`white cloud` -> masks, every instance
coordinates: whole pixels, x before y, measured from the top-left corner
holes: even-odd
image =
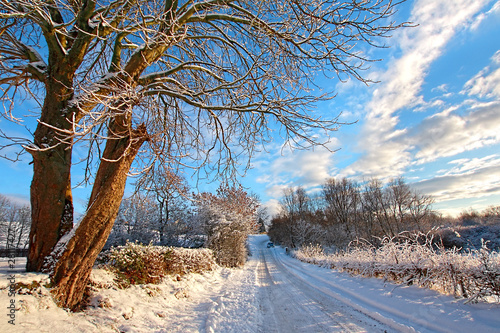
[[[260,183],[266,184],[266,194],[272,198],[277,198],[281,197],[285,188],[293,186],[302,186],[307,189],[322,184],[327,178],[331,177],[331,169],[333,165],[333,151],[339,148],[338,139],[332,138],[327,144],[328,149],[320,146],[309,150],[292,150],[283,147],[275,149],[275,153],[270,156],[261,156],[270,161],[268,165],[262,164],[266,167],[257,168],[261,173],[255,180]]]
[[[405,168],[412,163],[412,159],[408,152],[414,148],[412,140],[404,140],[404,130],[394,134],[399,123],[398,111],[404,108],[413,107],[423,103],[423,98],[419,95],[430,64],[442,54],[447,43],[458,31],[471,22],[474,15],[489,1],[485,0],[458,0],[450,1],[422,0],[415,2],[410,20],[420,26],[403,30],[398,36],[399,44],[403,53],[401,57],[393,62],[392,66],[377,78],[382,82],[374,92],[371,102],[367,106],[368,112],[366,116],[359,146],[366,153],[361,159],[351,165],[347,173],[368,175],[378,177],[384,177],[390,173],[392,177],[402,174]]]
[[[414,164],[420,164],[427,163],[443,157],[449,157],[467,151],[498,143],[500,142],[500,103],[490,103],[473,108],[465,115],[458,114],[457,110],[435,115],[426,119],[411,131],[411,136],[407,139],[409,143],[417,148]]]
[[[471,30],[478,30],[481,24],[489,18],[493,16],[497,16],[500,15],[500,1],[497,1],[492,7],[490,10],[484,13],[479,14],[471,25]]]
[[[422,101],[419,106],[413,109],[413,112],[424,112],[428,110],[429,108],[433,108],[440,107],[445,105],[445,103],[443,100],[439,99],[435,99],[429,102]],[[441,97],[448,97],[452,95],[451,93],[446,93],[448,94],[445,94]]]
[[[283,182],[284,183],[276,184],[271,184],[267,186],[266,190],[266,194],[272,198],[279,198],[283,196],[283,191],[287,188],[291,186],[292,186],[292,184]]]
[[[284,178],[289,179],[293,179],[295,184],[307,187],[315,186],[321,183],[327,178],[329,177],[329,169],[332,163],[332,153],[324,149],[313,151],[295,151],[286,155],[276,159],[271,165],[270,170],[273,174],[275,179],[279,179]]]
[[[450,161],[449,164],[457,165],[450,169],[444,174],[445,176],[454,175],[458,175],[469,174],[473,173],[477,170],[492,167],[499,166],[499,160],[500,156],[496,154],[488,156],[481,158],[477,158],[467,159],[467,158]]]
[[[271,199],[262,205],[267,209],[267,211],[270,217],[276,216],[280,211],[280,205],[278,200],[274,199]]]
[[[456,166],[444,175],[412,184],[419,191],[433,196],[437,202],[462,199],[479,198],[500,194],[500,155],[493,155],[480,159],[466,159],[456,160],[451,163]]]
[[[470,96],[476,95],[482,98],[484,97],[489,98],[500,98],[500,50],[495,53],[495,54],[492,58],[492,64],[488,66],[483,69],[465,84],[464,89],[461,93],[466,93]]]
[[[21,207],[26,206],[30,206],[30,200],[28,196],[16,194],[12,194],[6,193],[8,194],[1,194],[5,197],[12,203]]]
[[[442,92],[444,93],[448,92],[448,84],[442,84],[437,87],[434,88],[430,91],[435,92]]]

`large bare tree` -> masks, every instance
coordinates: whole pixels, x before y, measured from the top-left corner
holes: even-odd
[[[322,119],[312,113],[315,103],[332,97],[331,91],[321,95],[314,83],[314,76],[321,73],[341,79],[352,77],[366,82],[360,73],[368,60],[360,51],[362,46],[383,46],[381,39],[400,26],[390,21],[397,3],[387,0],[363,1],[290,0],[276,1],[185,0],[0,0],[0,83],[6,118],[16,121],[22,114],[16,102],[27,96],[39,102],[38,123],[32,139],[24,148],[32,156],[34,173],[31,188],[32,225],[27,269],[38,272],[45,266],[50,270],[56,298],[62,306],[75,308],[80,301],[93,263],[110,232],[120,204],[128,173],[144,150],[157,162],[212,169],[219,175],[230,175],[236,168],[239,156],[251,157],[259,146],[271,139],[271,128],[281,124],[281,133],[286,138],[313,145],[322,144],[315,133],[320,129],[328,133],[338,128],[337,115]],[[80,142],[90,148],[86,170],[93,171],[90,178],[93,186],[87,210],[77,227],[73,227],[71,172],[73,149]]]

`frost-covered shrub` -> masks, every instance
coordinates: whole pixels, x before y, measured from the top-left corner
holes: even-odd
[[[326,267],[330,267],[328,254],[326,253],[321,245],[316,244],[314,245],[310,244],[300,248],[299,250],[292,252],[294,257],[302,261],[308,262],[319,266]]]
[[[148,245],[143,245],[128,242],[125,246],[115,247],[103,253],[100,260],[106,268],[112,271],[117,275],[120,285],[125,286],[132,284],[136,284],[159,283],[166,275],[194,273],[199,273],[213,269],[215,265],[215,261],[212,252],[207,249],[186,249]]]
[[[353,244],[345,251],[327,254],[319,247],[307,246],[292,253],[297,259],[325,267],[334,268],[354,274],[360,274],[367,277],[377,277],[399,283],[429,288],[448,294],[466,298],[470,301],[486,300],[500,302],[500,254],[487,248],[487,243],[483,243],[481,249],[461,252],[456,248],[448,249],[437,247],[430,234],[404,234],[397,237],[386,237],[380,240],[380,246],[375,246],[367,242],[360,242]]]
[[[215,257],[218,264],[227,267],[237,267],[242,266],[246,262],[247,254],[246,240],[249,232],[239,225],[233,223],[223,222],[224,218],[220,217],[217,224],[213,228],[206,243],[206,246],[214,251]]]
[[[110,250],[108,256],[108,267],[116,273],[120,280],[126,284],[136,284],[159,283],[166,274],[166,261],[170,254],[170,249],[148,245],[146,246],[135,243],[128,242],[125,246],[115,247]]]
[[[209,193],[202,193],[196,197],[198,208],[198,217],[200,220],[200,224],[204,225],[207,236],[205,246],[213,250],[216,261],[219,265],[230,267],[237,267],[241,266],[245,263],[248,254],[246,244],[246,240],[251,232],[257,230],[258,225],[256,215],[258,205],[256,199],[250,196],[240,187],[227,187],[221,186],[218,190],[216,195]]]
[[[170,247],[169,255],[166,259],[166,273],[170,275],[175,274],[183,275],[190,273],[201,273],[213,270],[216,265],[213,253],[210,249],[191,249]]]

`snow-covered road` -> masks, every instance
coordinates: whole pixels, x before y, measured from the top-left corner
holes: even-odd
[[[347,302],[331,295],[331,287],[327,282],[309,274],[304,270],[293,264],[298,264],[283,256],[282,251],[266,248],[267,239],[263,238],[261,242],[255,242],[258,247],[257,267],[258,277],[258,301],[262,315],[262,319],[259,332],[364,332],[379,332],[390,331],[389,327],[353,307]]]
[[[215,331],[234,331],[235,326],[244,331],[271,332],[464,332],[500,332],[500,309],[499,305],[478,304],[464,305],[463,301],[428,290],[385,283],[381,280],[352,277],[346,274],[300,262],[288,256],[282,248],[267,248],[268,237],[264,235],[251,236],[250,246],[253,255],[245,267],[248,282],[255,277],[255,298],[251,299],[241,295],[240,302],[246,301],[249,307],[231,320],[228,327],[219,326]],[[255,318],[251,319],[247,318],[247,325],[233,323],[235,318],[243,318],[253,312]],[[236,307],[232,303],[233,309],[245,309],[244,304]],[[250,304],[256,307],[255,311],[250,310]]]
[[[94,284],[103,286],[96,289],[91,299],[92,306],[80,313],[71,313],[58,308],[51,298],[47,289],[43,288],[33,295],[19,294],[14,298],[8,295],[8,282],[13,273],[17,282],[31,283],[34,279],[42,281],[48,277],[42,274],[25,273],[23,268],[26,261],[16,261],[16,269],[7,268],[5,260],[0,260],[0,306],[4,307],[4,319],[0,321],[0,332],[48,332],[52,333],[83,332],[185,333],[189,332],[226,333],[287,332],[468,332],[479,333],[500,332],[500,304],[464,304],[464,301],[413,286],[403,286],[386,283],[382,280],[356,277],[301,262],[288,256],[281,247],[267,248],[268,237],[264,235],[250,236],[250,249],[252,254],[244,267],[240,269],[218,268],[214,271],[201,274],[189,274],[179,279],[174,277],[166,278],[160,285],[139,285],[124,289],[117,288],[110,273],[102,269],[95,269],[92,274]],[[9,325],[5,315],[12,298],[16,304],[16,326]]]

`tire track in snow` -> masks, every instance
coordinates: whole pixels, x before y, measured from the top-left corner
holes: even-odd
[[[271,278],[265,257],[262,249],[259,249],[259,258],[257,268],[257,275],[258,279],[257,284],[259,288],[258,293],[259,310],[262,314],[260,323],[259,324],[258,332],[279,332],[280,324],[278,323],[283,322],[274,311],[272,290],[274,283]],[[288,322],[285,322],[281,331],[286,330],[290,331],[290,327],[287,327]]]
[[[324,295],[309,287],[304,281],[298,280],[281,265],[271,253],[275,253],[273,249],[268,250],[264,249],[266,241],[259,245],[259,258],[260,264],[259,273],[260,303],[263,310],[271,312],[263,318],[264,329],[258,330],[264,332],[362,332],[391,331],[388,327],[352,309],[345,311],[346,305]]]
[[[266,301],[270,304],[275,322],[267,322],[266,325],[269,328],[265,331],[280,332],[335,332],[335,326],[319,309],[317,305],[292,284],[283,276],[274,270],[274,265],[271,265],[272,275],[266,261],[264,253],[261,253],[261,261],[266,263],[262,265],[266,271],[267,268],[267,274],[264,274],[264,280],[261,284],[260,289],[264,288],[264,297],[261,301]]]
[[[374,301],[367,297],[364,297],[361,293],[343,288],[331,280],[327,280],[318,275],[314,275],[302,266],[305,264],[295,259],[283,261],[282,256],[274,254],[275,260],[291,275],[302,281],[306,282],[312,287],[318,291],[348,305],[357,311],[377,321],[385,324],[401,332],[414,332],[422,330],[426,332],[450,332],[449,328],[434,324],[434,323],[428,320],[416,317],[410,313],[400,311],[399,309]],[[313,284],[307,282],[312,280],[316,282]],[[414,327],[418,327],[417,331]]]

